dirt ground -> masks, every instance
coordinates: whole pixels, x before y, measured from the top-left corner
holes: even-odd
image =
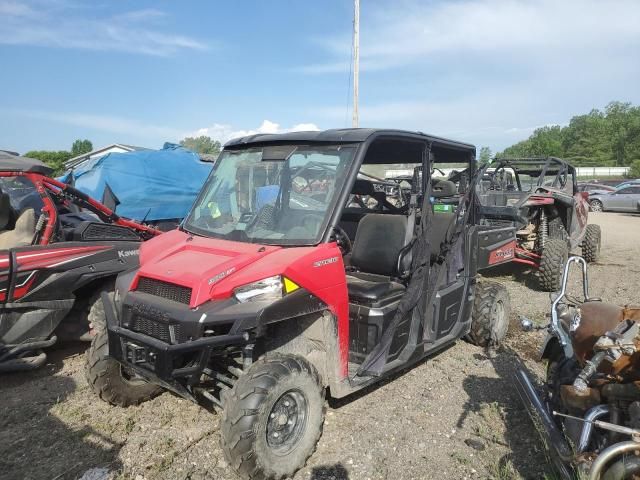
[[[545,315],[549,310],[549,295],[534,290],[535,276],[523,267],[514,266],[487,275],[509,287],[512,305],[511,326],[506,345],[490,357],[485,352],[462,341],[411,370],[365,393],[329,406],[323,434],[315,454],[293,480],[462,479],[520,479],[555,478],[548,467],[542,446],[520,403],[513,385],[514,370],[523,363],[539,374],[544,368],[534,360],[544,332],[521,334],[516,320],[522,314],[541,324],[546,323]],[[219,448],[218,417],[168,393],[138,407],[124,409],[107,406],[90,392],[83,377],[83,346],[72,345],[53,352],[46,367],[29,374],[0,376],[0,478],[7,479],[203,479],[236,479],[226,463]],[[607,213],[591,215],[591,220],[603,228],[603,251],[600,261],[590,268],[591,294],[617,304],[640,303],[639,273],[640,267],[640,216]]]

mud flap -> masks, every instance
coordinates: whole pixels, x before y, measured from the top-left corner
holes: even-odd
[[[514,227],[505,227],[501,228],[478,229],[477,232],[478,237],[477,246],[478,251],[477,262],[478,271],[483,269],[510,262],[515,258],[516,246],[516,231]]]

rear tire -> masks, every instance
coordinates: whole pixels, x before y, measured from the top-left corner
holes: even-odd
[[[237,381],[232,390],[222,397],[223,407],[221,423],[221,445],[228,463],[243,478],[256,480],[263,479],[280,479],[291,476],[304,465],[309,456],[313,453],[322,431],[324,416],[324,389],[317,371],[301,357],[278,355],[260,360],[252,365]]]
[[[95,334],[86,355],[85,376],[90,387],[101,399],[110,404],[122,407],[137,405],[145,401],[149,400],[163,392],[162,388],[149,383],[125,370],[119,362],[109,356],[108,338],[107,334],[105,310],[101,299],[98,295],[90,308],[88,318],[92,330]],[[108,294],[113,299],[113,289]]]
[[[539,285],[541,290],[545,291],[554,292],[559,290],[561,284],[564,267],[567,261],[569,253],[569,249],[566,241],[555,239],[548,239],[542,250],[539,272]]]
[[[581,245],[583,258],[589,263],[596,262],[599,258],[601,246],[601,229],[599,225],[589,224],[586,228],[585,236]]]
[[[510,311],[510,298],[507,290],[502,284],[495,282],[482,280],[477,283],[475,291],[475,296],[472,315],[471,329],[466,339],[477,346],[486,347],[490,347],[499,345],[505,337],[508,330]]]

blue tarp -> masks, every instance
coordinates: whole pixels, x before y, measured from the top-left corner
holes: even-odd
[[[181,219],[186,215],[212,168],[212,162],[202,162],[197,154],[178,145],[166,143],[162,150],[144,150],[125,153],[111,153],[97,159],[86,162],[74,168],[72,172],[67,172],[61,180],[69,183],[69,175],[73,174],[74,184],[76,188],[98,200],[102,200],[107,184],[120,202],[115,211],[120,215],[132,219],[153,221],[171,219]]]

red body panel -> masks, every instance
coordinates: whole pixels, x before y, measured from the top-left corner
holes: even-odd
[[[516,240],[514,240],[490,252],[489,256],[488,265],[495,265],[506,262],[513,259],[515,256]]]
[[[343,376],[347,376],[348,343],[348,300],[345,271],[341,253],[335,242],[311,247],[282,247],[238,242],[194,236],[179,230],[174,230],[144,243],[140,251],[140,268],[130,288],[135,288],[139,277],[148,277],[192,288],[190,307],[194,308],[210,300],[229,298],[235,288],[276,275],[283,275],[322,300],[337,318],[338,342],[340,353],[340,365]]]

